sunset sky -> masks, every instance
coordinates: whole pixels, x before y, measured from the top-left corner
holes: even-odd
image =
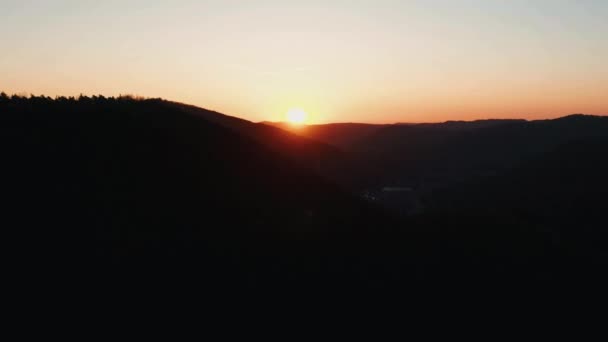
[[[430,122],[459,119],[498,118],[551,118],[573,113],[608,114],[608,0],[310,0],[302,1],[280,0],[130,0],[38,0],[0,0],[0,90],[11,93],[56,95],[101,94],[107,95],[130,94],[164,98],[196,105],[254,121],[282,121],[290,108],[301,108],[309,114],[309,123],[342,122]]]

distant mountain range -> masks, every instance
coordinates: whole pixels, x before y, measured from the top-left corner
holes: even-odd
[[[426,187],[440,187],[454,182],[471,180],[500,173],[528,159],[536,157],[568,142],[606,137],[608,130],[608,117],[576,114],[557,119],[532,121],[520,120],[482,120],[469,122],[455,121],[433,124],[401,124],[381,125],[347,124],[313,125],[289,131],[309,138],[313,138],[339,148],[349,156],[346,168],[350,170],[348,183],[360,188],[390,186]],[[289,126],[279,125],[288,130]]]

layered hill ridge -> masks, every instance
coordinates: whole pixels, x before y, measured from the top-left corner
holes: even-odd
[[[201,118],[208,121],[229,129],[237,133],[248,137],[283,157],[294,161],[315,171],[319,170],[321,164],[326,170],[334,167],[344,157],[344,153],[338,148],[316,139],[298,135],[281,128],[253,122],[197,107],[175,102],[165,102],[166,106],[170,107]]]
[[[318,139],[328,144],[341,147],[350,157],[346,168],[350,170],[348,183],[358,188],[380,187],[387,186],[431,187],[442,186],[455,181],[466,181],[481,177],[498,174],[515,165],[548,152],[563,144],[575,141],[608,136],[608,117],[591,115],[576,114],[552,120],[503,120],[449,121],[444,123],[373,125],[349,124],[314,125],[295,130],[294,133]]]
[[[340,145],[303,138],[283,130],[160,99],[140,100],[126,98],[82,97],[78,99],[35,97],[0,97],[0,136],[3,148],[4,194],[10,199],[3,222],[6,231],[24,234],[24,246],[14,257],[55,265],[81,263],[75,270],[96,269],[97,264],[129,271],[144,269],[165,276],[176,270],[199,289],[212,283],[215,290],[237,289],[250,286],[269,289],[336,285],[339,290],[359,285],[364,288],[393,287],[399,289],[419,278],[446,281],[496,278],[501,282],[536,277],[572,278],[572,274],[593,275],[598,265],[608,263],[605,227],[607,168],[605,154],[608,135],[608,118],[576,115],[555,120],[455,122],[441,124],[376,126],[339,124],[323,127],[325,137],[339,137]],[[378,209],[374,193],[366,202],[352,195],[375,186],[403,190],[408,197],[418,196],[425,209],[397,220]],[[336,166],[334,174],[314,166],[325,152]],[[52,258],[59,253],[69,254],[60,264]]]
[[[80,99],[16,98],[0,103],[3,145],[10,153],[6,155],[7,193],[13,196],[15,220],[9,225],[41,228],[60,231],[84,229],[88,233],[94,232],[95,239],[81,242],[110,260],[135,255],[169,256],[206,253],[209,248],[217,252],[225,249],[235,251],[258,250],[273,254],[273,249],[288,248],[272,241],[319,240],[347,232],[356,233],[381,225],[384,218],[378,211],[296,162],[302,151],[313,151],[324,146],[276,130],[258,129],[255,124],[195,108],[184,109],[182,105],[155,99],[147,100],[92,98],[84,97]],[[291,153],[293,160],[273,151],[274,145],[284,153]]]

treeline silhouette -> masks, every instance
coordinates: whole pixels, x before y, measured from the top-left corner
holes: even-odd
[[[94,271],[106,276],[154,274],[219,292],[255,288],[289,291],[296,288],[334,288],[346,291],[364,288],[400,288],[422,280],[460,282],[478,280],[510,282],[578,277],[599,277],[598,268],[606,263],[603,221],[606,203],[605,141],[600,139],[569,145],[493,178],[472,178],[471,183],[456,182],[440,188],[426,211],[413,217],[395,218],[391,213],[358,198],[355,189],[335,185],[336,170],[352,166],[352,150],[344,151],[275,128],[160,99],[144,99],[125,96],[110,99],[102,96],[62,98],[10,96],[0,95],[1,136],[3,149],[5,194],[10,200],[3,226],[18,233],[24,244],[19,260],[42,265],[61,265],[75,272]],[[328,176],[315,164],[333,156],[336,164]],[[345,178],[364,175],[353,169]],[[421,146],[420,154],[431,151]]]

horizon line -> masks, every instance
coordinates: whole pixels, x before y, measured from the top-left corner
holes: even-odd
[[[338,124],[365,125],[409,125],[432,124],[437,124],[455,122],[474,122],[495,120],[500,121],[523,121],[530,122],[548,120],[553,120],[578,115],[600,117],[608,117],[608,114],[580,113],[565,113],[541,118],[529,119],[524,116],[511,118],[492,117],[472,119],[468,120],[462,119],[440,120],[434,121],[407,121],[385,122],[340,121],[308,123],[304,123],[299,126],[314,126]],[[92,97],[94,96],[108,98],[130,98],[140,100],[159,100],[197,107],[197,108],[244,120],[258,124],[277,124],[292,125],[286,121],[274,121],[270,120],[254,121],[240,116],[229,114],[221,110],[213,109],[196,104],[189,103],[167,99],[162,97],[145,96],[127,92],[116,95],[105,95],[100,93],[94,94],[80,93],[77,95],[57,95],[51,96],[43,94],[38,95],[26,91],[10,93],[0,90],[0,94],[6,94],[9,98],[15,96],[28,98],[37,97],[47,97],[54,100],[60,98],[73,98],[76,100],[81,97]]]

